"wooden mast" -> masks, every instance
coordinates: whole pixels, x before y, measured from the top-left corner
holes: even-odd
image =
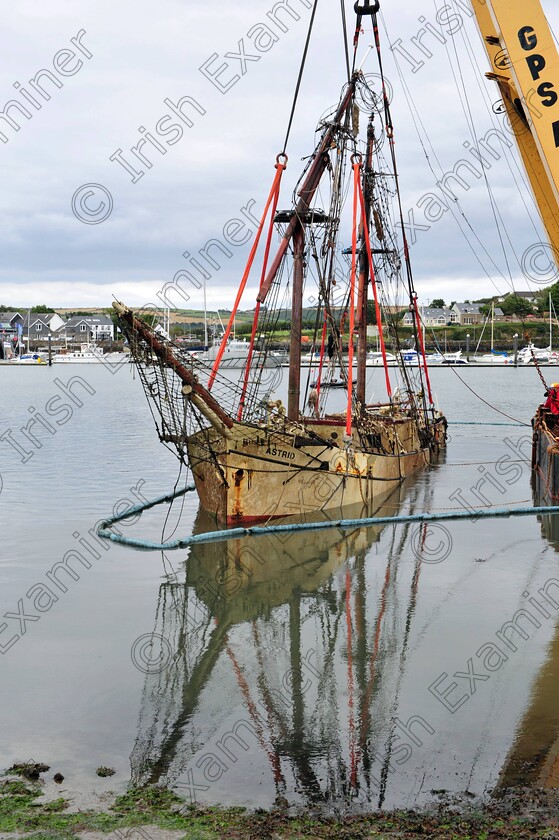
[[[271,266],[257,296],[257,301],[263,303],[276,276],[291,239],[297,230],[301,228],[302,221],[306,216],[313,198],[329,161],[328,153],[334,141],[342,120],[353,100],[355,89],[356,75],[351,80],[331,124],[325,132],[320,143],[305,180],[298,194],[299,200]]]
[[[302,326],[302,302],[304,275],[304,254],[305,238],[304,227],[302,223],[296,226],[293,237],[294,259],[292,287],[292,307],[289,366],[288,405],[287,415],[289,420],[298,422],[300,409],[301,348]]]

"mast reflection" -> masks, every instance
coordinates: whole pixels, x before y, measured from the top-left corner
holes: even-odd
[[[219,799],[216,786],[226,774],[228,790],[233,783],[255,785],[257,805],[278,802],[341,805],[357,798],[382,806],[394,767],[402,762],[414,741],[397,715],[422,567],[419,551],[412,552],[410,525],[387,528],[382,551],[377,550],[382,527],[293,532],[202,544],[192,547],[180,575],[172,573],[160,587],[154,632],[165,639],[173,653],[171,664],[160,673],[146,675],[138,734],[131,758],[133,784],[189,785],[203,802]],[[430,509],[430,478],[424,476],[420,482],[414,478],[378,502],[373,510],[344,511],[345,516],[395,515],[406,497],[407,513]],[[212,527],[201,509],[194,524],[196,533]]]

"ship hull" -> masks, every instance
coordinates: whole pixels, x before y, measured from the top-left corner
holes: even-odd
[[[235,423],[228,437],[221,436],[215,429],[207,429],[191,436],[187,444],[189,460],[202,506],[220,521],[230,525],[260,522],[273,518],[310,514],[319,512],[334,515],[353,505],[373,505],[407,477],[430,463],[433,451],[420,445],[415,425],[409,418],[396,423],[398,448],[391,455],[386,452],[366,452],[359,449],[354,439],[349,449],[342,444],[346,422],[341,419],[308,422],[303,430],[293,431],[273,430],[246,423]],[[444,428],[441,423],[439,443],[444,444]],[[388,439],[383,442],[383,448],[388,449]]]
[[[533,420],[532,468],[536,485],[535,490],[537,498],[544,504],[548,502],[555,504],[559,504],[559,416],[553,414],[549,411],[540,406]]]

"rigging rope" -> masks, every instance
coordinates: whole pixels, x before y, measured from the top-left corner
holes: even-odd
[[[382,317],[378,296],[376,275],[372,258],[372,253],[368,225],[364,223],[363,228],[369,268],[369,276],[373,292],[375,307],[376,319],[379,332],[379,342],[382,354],[386,389],[389,400],[392,401],[392,390],[388,368],[386,349],[383,332]],[[366,218],[365,204],[361,181],[361,179],[358,184],[362,218]]]
[[[301,63],[295,90],[291,111],[285,138],[283,146],[282,153],[285,154],[293,121],[304,70],[311,36],[316,12],[318,3],[318,0],[314,0],[313,8],[312,11]]]
[[[318,372],[316,381],[317,401],[316,411],[318,414],[322,376],[327,329],[327,317],[325,313],[322,331],[320,351],[320,356]]]
[[[432,152],[435,161],[440,170],[442,176],[444,176],[444,169],[438,157],[422,119],[415,105],[414,99],[408,86],[396,54],[394,52],[394,60],[410,113],[425,157],[430,170],[435,179],[437,185],[439,180],[432,163],[423,138],[421,134],[420,127]],[[461,206],[459,199],[455,195],[453,201],[448,201],[448,206],[454,217],[461,233],[481,269],[500,295],[501,291],[480,257],[477,251],[460,224],[459,217],[461,217],[482,251],[505,282],[509,282],[496,264],[475,231]],[[384,29],[387,29],[386,24],[383,18]]]
[[[510,288],[513,294],[516,294],[505,253],[505,259],[509,273],[509,279],[505,276],[483,244],[466,215],[457,197],[454,195],[454,201],[449,203],[449,208],[457,222],[460,230],[478,263],[498,293],[502,295],[501,291],[491,275],[487,270],[467,234],[460,225],[458,218],[454,212],[454,205],[483,252],[500,276]],[[418,127],[419,122],[439,168],[444,175],[443,169],[423,122],[418,112],[404,77],[396,55],[393,55],[409,109],[426,159],[433,176],[437,178]],[[455,45],[454,50],[468,108],[463,107],[465,117],[477,150],[477,156],[481,157],[477,138],[475,134],[473,117]],[[504,245],[499,226],[499,220],[502,225],[502,218],[489,184],[483,163],[481,167],[484,178],[503,251],[505,252]],[[518,188],[518,183],[512,171],[508,157],[505,150],[505,156],[515,184]],[[471,65],[474,70],[478,69],[474,64],[473,57],[467,49]],[[458,82],[454,69],[451,65],[456,86],[459,92]],[[513,252],[520,264],[509,236],[505,231]],[[525,333],[528,327],[521,316],[522,327]],[[475,75],[480,91],[484,90],[479,83],[479,73]],[[467,47],[466,34],[462,31],[462,39]],[[524,201],[523,190],[518,191]],[[447,56],[450,63],[450,56],[447,48]],[[517,158],[513,159],[518,167]],[[386,21],[382,20],[386,30]],[[526,207],[530,220],[531,215]]]
[[[372,16],[374,37],[382,89],[385,126],[395,184],[396,207],[402,235],[407,284],[410,305],[413,305],[415,294],[414,281],[405,228],[402,200],[399,184],[398,168],[396,158],[394,133],[389,100],[382,56],[379,30],[377,17],[378,3],[377,8]],[[422,387],[418,395],[422,402],[424,415],[427,415],[428,408],[423,383],[423,375],[418,367],[419,375]],[[412,392],[411,384],[407,373],[405,364],[401,364],[401,370],[402,376],[406,382],[408,393]],[[413,331],[416,348],[419,344],[417,318],[413,317]],[[418,411],[414,399],[412,406]]]
[[[344,45],[345,61],[346,65],[347,77],[347,81],[350,82],[351,75],[349,53],[347,30],[347,25],[345,9],[344,0],[340,0],[341,14]]]
[[[434,405],[431,388],[424,343],[419,312],[417,294],[415,294],[413,298],[414,313],[417,323],[417,330],[419,338],[421,356],[424,368],[425,375],[430,405]]]
[[[173,498],[170,504],[162,527],[161,536],[162,542],[165,537],[165,531],[172,511],[174,500],[177,494],[177,489],[180,481],[184,464],[184,460],[179,461],[179,468],[173,491]],[[180,522],[184,508],[185,494],[182,494],[181,508],[174,527],[170,535],[167,536],[167,540],[175,534]]]
[[[247,283],[257,251],[265,221],[271,204],[277,205],[278,196],[282,175],[287,163],[287,156],[282,152],[277,156],[275,165],[276,173],[255,237],[239,287],[230,317],[208,381],[207,390],[211,390],[223,356],[225,351],[239,305]],[[267,246],[265,258],[267,264],[269,249]],[[271,237],[269,233],[268,244]]]

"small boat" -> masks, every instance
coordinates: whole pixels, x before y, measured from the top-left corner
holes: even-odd
[[[420,355],[418,351],[414,349],[408,349],[400,352],[400,356],[401,360],[405,366],[416,367],[420,367]]]
[[[300,362],[301,367],[314,367],[320,364],[320,360],[321,356],[320,350],[316,351],[312,351],[305,354],[301,355]],[[287,363],[289,367],[289,360],[287,359]]]
[[[347,382],[342,379],[337,379],[335,378],[331,380],[326,380],[320,384],[316,379],[314,382],[311,382],[311,388],[320,388],[347,389]],[[357,381],[355,378],[352,383],[354,387],[357,383]]]
[[[129,360],[131,356],[127,353],[121,352],[116,352],[104,354],[100,348],[95,345],[85,344],[80,346],[80,350],[70,351],[64,349],[59,352],[52,355],[52,364],[84,364],[99,363],[112,365]]]
[[[44,357],[37,353],[25,353],[18,357],[15,357],[9,362],[15,364],[30,365],[46,365],[47,363]]]
[[[384,366],[384,360],[383,353],[379,351],[368,351],[366,358],[366,366],[369,367]],[[389,366],[394,367],[398,365],[398,358],[393,354],[385,351],[386,364]]]
[[[433,365],[468,365],[468,360],[462,357],[462,351],[457,351],[452,353],[435,353],[427,356],[427,363]]]
[[[221,358],[220,366],[224,369],[244,369],[248,358],[250,346],[249,342],[236,339],[228,339]],[[206,363],[213,364],[219,354],[222,341],[222,336],[214,340],[207,350],[199,352],[195,351],[190,351],[192,356],[199,361]],[[283,356],[270,354],[267,356],[258,351],[254,351],[252,357],[253,363],[271,367],[278,366],[281,362]]]
[[[492,302],[490,311],[488,312],[479,338],[478,349],[482,339],[489,320],[491,324],[491,335],[490,352],[478,356],[475,352],[471,359],[472,363],[487,366],[514,364],[515,361],[514,356],[510,357],[506,352],[496,351],[494,347],[495,304]]]
[[[518,351],[518,365],[532,365],[536,363],[539,365],[548,365],[551,361],[549,349],[537,348],[530,342],[527,346]]]
[[[494,351],[490,353],[484,354],[480,356],[471,356],[471,362],[473,363],[486,366],[492,366],[509,365],[514,364],[514,356],[510,356],[506,353],[501,353]]]

